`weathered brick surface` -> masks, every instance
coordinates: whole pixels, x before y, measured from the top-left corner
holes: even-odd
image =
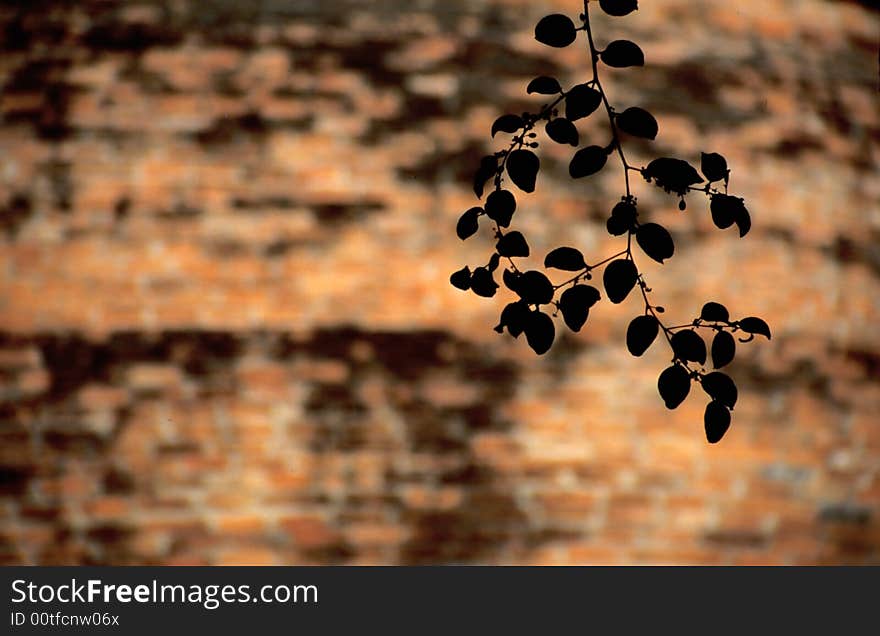
[[[646,50],[647,67],[607,74],[614,103],[645,105],[657,115],[662,131],[654,148],[633,147],[636,162],[670,151],[695,159],[701,149],[722,151],[733,166],[733,189],[747,198],[755,226],[746,241],[715,230],[696,200],[685,214],[639,184],[640,203],[673,230],[679,250],[667,265],[645,268],[659,301],[685,320],[709,297],[772,323],[774,340],[744,347],[731,370],[742,390],[732,429],[719,446],[704,443],[698,397],[669,413],[654,388],[666,354],[659,349],[633,360],[622,345],[632,305],[596,307],[583,334],[561,340],[545,358],[491,331],[504,300],[480,300],[448,286],[450,271],[486,261],[489,237],[458,242],[451,233],[457,215],[474,202],[467,183],[497,113],[528,107],[524,84],[539,72],[574,81],[585,73],[582,47],[551,51],[532,41],[531,26],[546,11],[579,11],[569,0],[464,2],[116,1],[34,2],[0,6],[0,563],[880,563],[880,197],[876,53],[880,19],[865,3],[784,0],[750,3],[655,1],[625,20],[596,19],[601,41],[630,36]],[[539,256],[560,243],[575,243],[597,257],[614,249],[600,221],[618,195],[618,175],[610,170],[588,183],[572,183],[563,169],[570,150],[547,146],[539,191],[520,199],[519,219]],[[599,129],[587,122],[583,135],[599,138]]]

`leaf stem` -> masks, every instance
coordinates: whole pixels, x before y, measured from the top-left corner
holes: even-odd
[[[618,130],[615,122],[613,110],[601,85],[599,77],[598,67],[599,53],[595,46],[589,18],[589,0],[584,0],[584,29],[587,35],[593,75],[592,82],[601,95],[604,106],[607,114],[612,135],[613,143],[616,149],[624,169],[624,173],[626,192],[627,197],[631,196],[630,184],[628,175],[630,167],[626,159],[622,146],[620,142]]]
[[[554,291],[559,289],[567,285],[575,282],[593,270],[604,265],[613,260],[627,253],[625,249],[604,259],[592,265],[589,265],[576,275],[573,277],[557,285],[553,285]]]
[[[563,91],[555,100],[541,109],[538,113],[534,114],[534,119],[526,123],[523,128],[521,133],[514,136],[509,147],[504,153],[504,157],[496,172],[495,181],[496,190],[500,189],[502,180],[502,176],[506,167],[506,164],[511,152],[516,149],[521,148],[525,142],[525,137],[534,127],[537,122],[545,118],[567,97]]]
[[[627,162],[614,116],[614,112],[600,81],[598,69],[599,54],[594,42],[589,17],[589,0],[584,0],[584,27],[587,37],[590,53],[593,76],[591,82],[601,94],[603,103],[606,111],[612,136],[612,143],[616,150],[623,166],[626,194],[627,199],[632,199],[629,177],[629,172],[633,170],[641,172],[641,169],[633,167]],[[644,277],[639,270],[632,253],[632,232],[627,232],[627,249],[618,255],[623,255],[635,265],[638,277],[637,282],[645,304],[645,311],[654,317],[662,330],[671,347],[671,335],[674,328],[667,327],[660,318],[648,299]]]

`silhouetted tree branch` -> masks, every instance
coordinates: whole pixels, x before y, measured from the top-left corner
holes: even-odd
[[[564,91],[556,78],[541,76],[529,82],[527,93],[555,97],[536,113],[506,114],[497,119],[490,130],[493,137],[500,132],[513,135],[507,148],[483,158],[473,180],[474,193],[482,200],[487,181],[494,184],[482,207],[472,207],[461,215],[455,231],[463,241],[477,232],[482,216],[492,220],[496,249],[485,266],[461,269],[450,276],[452,285],[484,297],[493,297],[499,286],[494,277],[503,257],[509,265],[502,271],[503,284],[520,298],[504,307],[496,331],[518,338],[523,332],[530,347],[539,355],[549,351],[555,338],[554,320],[540,308],[549,304],[571,330],[578,332],[587,321],[591,308],[602,298],[599,289],[586,283],[601,268],[604,293],[612,303],[622,303],[637,286],[645,308],[642,315],[634,317],[627,327],[626,346],[632,355],[642,356],[662,332],[672,352],[671,364],[659,374],[658,390],[667,408],[674,409],[686,398],[694,381],[711,397],[704,414],[706,437],[713,444],[726,433],[737,398],[737,388],[730,376],[717,370],[733,361],[736,350],[735,332],[747,334],[739,342],[749,342],[756,334],[771,338],[768,324],[756,316],[731,321],[727,308],[716,302],[705,302],[700,314],[689,323],[667,327],[660,317],[666,310],[649,299],[650,289],[634,258],[633,240],[648,257],[662,264],[675,253],[673,237],[661,224],[639,220],[638,201],[631,191],[630,172],[637,172],[648,182],[679,198],[678,209],[685,211],[687,194],[700,193],[707,197],[713,223],[722,230],[736,225],[741,238],[751,229],[751,218],[741,198],[727,194],[730,174],[725,158],[717,153],[701,153],[700,173],[685,160],[669,157],[656,158],[643,168],[628,163],[621,138],[625,135],[654,140],[660,127],[652,114],[638,106],[615,112],[600,81],[600,65],[622,68],[644,65],[644,54],[638,45],[628,40],[615,40],[600,50],[596,46],[589,16],[589,0],[584,1],[579,27],[568,16],[554,14],[543,17],[535,27],[536,40],[558,49],[574,43],[580,31],[585,34],[593,78]],[[611,235],[625,237],[627,247],[590,265],[575,247],[563,246],[551,250],[544,259],[544,267],[575,273],[562,283],[554,284],[541,270],[520,270],[513,259],[530,256],[529,244],[521,232],[509,228],[518,203],[512,191],[505,188],[505,177],[520,190],[533,193],[540,167],[536,126],[544,121],[544,133],[554,142],[579,147],[580,136],[575,122],[604,108],[611,137],[605,146],[588,145],[577,150],[569,163],[569,175],[576,180],[601,172],[612,153],[620,159],[625,192],[613,207],[605,226]],[[638,9],[636,0],[599,0],[600,9],[612,16],[625,16]],[[710,349],[699,333],[700,328],[714,334]],[[704,369],[710,355],[714,371]]]

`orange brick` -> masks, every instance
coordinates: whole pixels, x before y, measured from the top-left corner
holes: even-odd
[[[317,548],[331,544],[338,540],[338,534],[326,521],[318,517],[300,516],[293,516],[280,519],[280,526],[293,540],[297,546],[303,549]]]

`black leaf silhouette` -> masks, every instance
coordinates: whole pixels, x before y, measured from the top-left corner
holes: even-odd
[[[544,266],[548,268],[553,268],[568,271],[578,271],[586,268],[586,264],[583,256],[581,252],[575,248],[562,246],[553,250],[546,255],[544,262]]]
[[[493,297],[497,290],[498,286],[493,277],[491,272],[485,267],[475,268],[472,274],[470,282],[471,289],[479,296],[486,297]]]
[[[739,230],[740,237],[744,236],[749,230],[751,226],[750,216],[745,206],[742,198],[724,194],[714,194],[711,199],[710,208],[712,218],[715,225],[721,229],[725,229],[736,223]]]
[[[470,289],[471,285],[471,272],[467,266],[453,273],[450,277],[450,283],[458,289],[466,291]]]
[[[700,317],[702,320],[716,322],[727,322],[729,319],[729,313],[726,307],[718,302],[709,302],[705,303],[701,310]]]
[[[491,255],[489,264],[487,266],[490,272],[494,272],[498,267],[500,263],[500,255],[496,252]]]
[[[516,293],[520,278],[521,278],[521,274],[515,271],[505,269],[502,274],[502,279],[506,287],[512,291]]]
[[[663,188],[667,191],[683,195],[687,192],[689,186],[704,182],[695,169],[687,162],[680,159],[663,157],[653,160],[643,171],[643,175],[648,179],[653,179],[658,186]]]
[[[548,136],[554,141],[561,144],[568,144],[573,146],[577,146],[579,142],[579,134],[577,129],[572,122],[562,116],[552,120],[546,124],[545,129]]]
[[[567,46],[575,41],[577,33],[574,24],[571,19],[564,15],[560,14],[553,14],[543,17],[537,24],[535,30],[535,39],[544,44],[555,47],[560,48]]]
[[[621,17],[626,15],[638,9],[638,5],[637,0],[599,0],[600,8],[609,15],[617,17]]]
[[[479,207],[472,207],[461,215],[456,226],[456,233],[460,239],[465,240],[477,232],[478,228],[478,217],[483,210]]]
[[[674,253],[674,243],[672,238],[668,231],[661,225],[654,223],[648,223],[640,225],[636,233],[636,239],[638,244],[650,258],[662,264],[664,260],[671,257]]]
[[[739,321],[738,324],[740,329],[747,333],[763,335],[769,339],[771,338],[771,334],[769,326],[764,320],[758,317],[748,317]]]
[[[566,324],[573,332],[579,332],[589,316],[589,310],[601,297],[599,292],[595,287],[588,285],[575,285],[560,295],[559,306]]]
[[[498,131],[509,133],[514,133],[524,126],[524,122],[521,116],[510,114],[505,114],[496,119],[491,128],[491,136],[494,137]]]
[[[607,230],[611,235],[618,236],[622,235],[629,231],[634,231],[637,217],[637,210],[635,205],[628,201],[623,200],[617,203],[612,210],[611,215],[606,223]]]
[[[613,236],[619,236],[627,233],[630,229],[621,219],[613,216],[610,216],[606,222],[607,231]]]
[[[737,400],[738,395],[737,388],[733,380],[727,374],[716,371],[703,376],[701,382],[704,391],[714,400],[723,404],[728,408],[733,409]]]
[[[616,120],[617,127],[621,130],[633,136],[654,140],[658,133],[658,124],[655,118],[647,111],[638,107],[630,107],[617,115]]]
[[[724,367],[734,359],[736,346],[734,337],[729,332],[721,331],[714,336],[711,347],[711,355],[714,368],[718,369]]]
[[[495,190],[488,195],[485,205],[485,211],[487,216],[494,221],[501,227],[508,227],[516,208],[516,199],[512,192],[505,190]]]
[[[600,105],[602,101],[602,96],[600,92],[585,84],[580,84],[571,88],[566,95],[565,116],[568,120],[573,121],[586,117],[593,113]]]
[[[740,211],[744,209],[743,200],[737,197],[724,194],[716,194],[712,196],[710,204],[710,210],[713,222],[720,229],[726,229],[732,225]]]
[[[621,68],[636,66],[643,66],[645,61],[643,52],[639,46],[633,42],[628,40],[615,40],[608,44],[605,49],[600,55],[601,60],[610,67]]]
[[[729,428],[731,419],[730,413],[726,406],[714,400],[708,403],[704,415],[704,424],[707,441],[713,444],[720,441]]]
[[[531,150],[519,149],[511,152],[508,157],[506,166],[509,175],[514,184],[525,192],[530,193],[534,191],[536,182],[536,178],[540,167],[540,160]]]
[[[531,311],[526,303],[520,300],[507,304],[503,310],[498,325],[493,329],[501,334],[506,326],[509,334],[516,338],[524,331],[526,323],[529,318]]]
[[[537,305],[549,303],[553,299],[554,291],[553,285],[550,281],[543,273],[536,270],[531,270],[522,274],[518,279],[516,283],[516,287],[513,291],[518,294],[523,301],[531,305]]]
[[[638,272],[633,262],[625,259],[618,259],[608,264],[605,269],[603,276],[603,283],[608,297],[611,302],[617,304],[623,301],[635,285],[638,277]]]
[[[690,389],[690,378],[689,374],[685,368],[679,365],[672,365],[664,370],[660,375],[658,379],[658,390],[661,397],[664,401],[666,407],[671,410],[676,408],[682,403],[689,393]]]
[[[478,198],[482,198],[486,181],[494,177],[497,171],[498,159],[495,155],[487,155],[481,159],[480,165],[474,176],[473,189],[475,194]]]
[[[504,257],[528,257],[530,252],[529,247],[522,233],[518,231],[513,231],[504,235],[497,241],[496,248],[497,253]]]
[[[739,236],[743,237],[747,234],[751,227],[751,221],[750,214],[744,206],[735,219],[735,222],[739,230]]]
[[[562,91],[561,87],[557,79],[549,76],[540,76],[533,79],[528,85],[526,90],[529,95],[535,93],[545,95],[549,95],[561,93]]]
[[[707,352],[705,343],[699,335],[693,330],[682,330],[676,332],[671,339],[671,345],[676,358],[682,361],[692,361],[701,364],[705,364],[707,356]]]
[[[524,330],[529,346],[539,355],[546,353],[551,347],[555,337],[555,327],[552,318],[543,312],[538,311],[534,311],[529,313],[528,319],[526,321]]]
[[[581,149],[576,152],[571,161],[569,167],[569,173],[572,178],[582,178],[596,173],[603,168],[607,160],[607,154],[604,148],[596,145],[592,145]]]
[[[633,319],[628,326],[626,334],[626,342],[627,348],[632,355],[638,357],[644,354],[656,338],[659,332],[659,324],[656,318],[652,315],[641,315]]]
[[[727,180],[729,172],[726,160],[723,156],[717,153],[701,153],[701,168],[700,170],[709,182]]]

